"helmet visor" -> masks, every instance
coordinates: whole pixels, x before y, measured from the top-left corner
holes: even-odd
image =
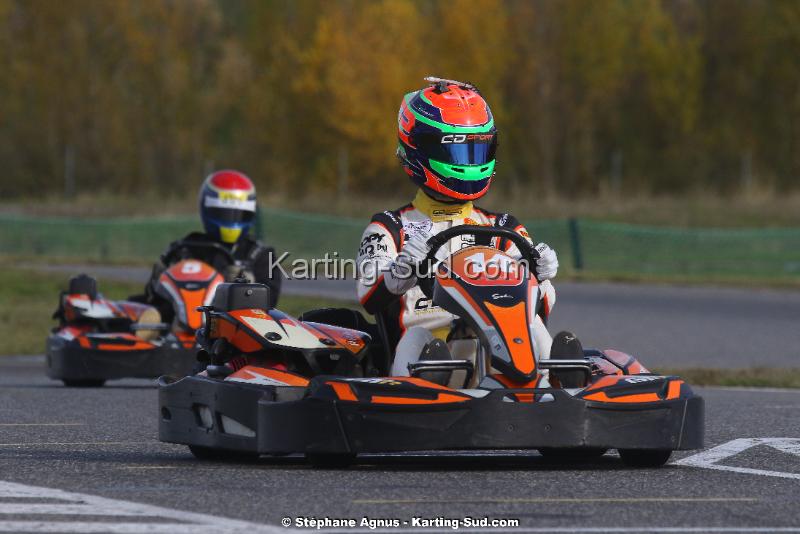
[[[415,135],[413,141],[422,152],[430,159],[454,165],[482,165],[494,160],[497,146],[497,132],[481,134],[450,134],[424,133]]]
[[[248,223],[252,222],[255,216],[255,212],[237,209],[227,208],[206,208],[208,217],[222,224],[231,224]]]

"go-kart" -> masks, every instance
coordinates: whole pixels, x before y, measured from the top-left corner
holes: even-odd
[[[68,291],[61,293],[59,306],[53,316],[61,322],[47,338],[46,366],[48,376],[72,387],[100,387],[109,379],[130,378],[155,378],[164,374],[190,374],[196,365],[196,347],[195,331],[202,326],[203,316],[196,308],[211,302],[218,285],[224,282],[223,275],[203,261],[167,256],[164,260],[169,267],[159,276],[155,290],[171,303],[175,319],[169,324],[161,322],[161,315],[154,307],[134,301],[113,301],[106,299],[98,292],[96,281],[89,276],[81,275],[70,279]],[[211,248],[234,262],[225,248],[215,244],[197,243],[198,247]]]
[[[188,445],[197,457],[304,454],[314,462],[351,462],[360,454],[440,450],[537,449],[546,455],[593,455],[617,448],[624,463],[635,466],[661,466],[673,451],[702,448],[704,431],[704,403],[680,377],[650,374],[634,357],[615,350],[580,350],[579,355],[553,349],[550,360],[538,358],[530,325],[540,310],[540,287],[528,269],[539,256],[529,242],[514,232],[501,228],[458,226],[431,237],[429,261],[448,240],[461,235],[510,239],[523,254],[520,262],[493,247],[478,246],[465,247],[437,265],[430,284],[420,284],[436,304],[460,317],[478,340],[474,359],[454,360],[436,349],[409,366],[409,377],[369,376],[387,371],[367,332],[294,319],[279,311],[267,308],[268,289],[255,284],[221,284],[211,305],[203,308],[207,320],[197,336],[203,348],[198,356],[208,362],[206,373],[182,378],[164,376],[159,379],[159,436],[162,441]],[[449,377],[445,381],[424,378],[444,373]]]

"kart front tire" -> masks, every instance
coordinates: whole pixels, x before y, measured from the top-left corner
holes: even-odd
[[[64,379],[63,382],[66,387],[87,388],[95,388],[104,386],[105,381],[104,379]]]
[[[651,468],[663,466],[669,459],[673,450],[653,450],[631,449],[620,449],[618,451],[624,464],[630,467],[641,468]]]

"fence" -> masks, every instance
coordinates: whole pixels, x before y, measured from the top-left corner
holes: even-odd
[[[536,220],[524,221],[534,239],[547,242],[558,251],[563,271],[568,273],[577,271],[612,276],[679,276],[706,280],[737,279],[800,281],[800,229],[685,229],[648,227],[584,220]],[[195,217],[87,219],[57,218],[48,219],[3,215],[0,219],[0,255],[29,258],[55,258],[78,262],[150,262],[160,254],[169,242],[199,227]],[[275,210],[268,210],[261,214],[259,233],[280,252],[289,251],[292,257],[319,257],[326,252],[338,252],[341,258],[354,257],[366,220]]]

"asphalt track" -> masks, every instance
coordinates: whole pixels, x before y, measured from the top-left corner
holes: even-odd
[[[800,292],[793,290],[770,290],[599,283],[574,283],[556,281],[557,299],[549,327],[551,331],[568,330],[575,332],[586,347],[616,348],[638,356],[643,363],[652,367],[710,367],[714,368],[763,366],[772,367],[800,367]],[[149,274],[148,268],[99,266],[38,265],[30,267],[50,272],[65,279],[71,274],[87,272],[98,277],[101,289],[103,278],[145,282]],[[287,294],[355,300],[354,282],[350,280],[288,280],[284,290]]]
[[[362,518],[381,518],[412,522],[414,517],[447,519],[467,517],[520,520],[519,528],[495,531],[544,532],[800,532],[800,391],[702,389],[707,405],[707,447],[719,447],[699,457],[685,451],[674,456],[690,465],[672,464],[660,469],[638,470],[623,467],[613,452],[589,464],[550,463],[535,453],[508,453],[485,457],[411,456],[367,459],[365,464],[343,470],[314,469],[295,457],[253,463],[205,463],[194,460],[184,447],[159,443],[156,438],[156,392],[150,380],[124,380],[99,389],[68,389],[44,377],[41,357],[0,357],[0,532],[275,532],[283,518]],[[418,532],[453,532],[452,527],[414,529]],[[775,442],[742,438],[786,438]],[[373,532],[364,527],[349,532]]]

